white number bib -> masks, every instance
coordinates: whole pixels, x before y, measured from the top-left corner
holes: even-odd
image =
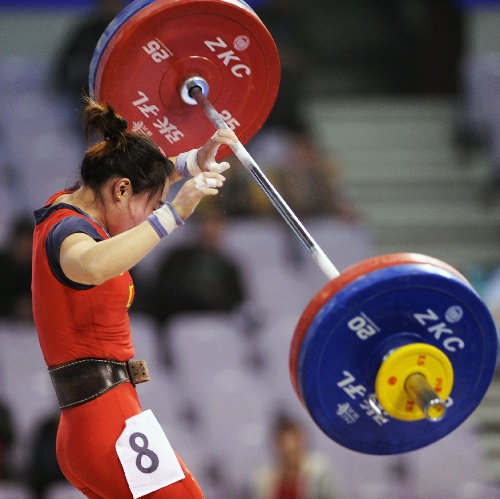
[[[164,432],[151,410],[147,410],[126,420],[126,426],[116,443],[116,450],[125,473],[126,478],[134,498],[138,498],[185,478],[184,474],[177,458]]]

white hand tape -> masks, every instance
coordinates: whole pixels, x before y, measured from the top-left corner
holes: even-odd
[[[208,170],[212,172],[221,173],[226,170],[230,168],[230,164],[227,162],[218,163],[216,162],[210,162],[208,165]]]
[[[195,185],[198,190],[203,190],[209,188],[213,188],[217,187],[217,180],[214,178],[206,178],[202,175],[199,175],[194,178]]]

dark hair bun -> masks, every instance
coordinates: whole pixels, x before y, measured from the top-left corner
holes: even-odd
[[[105,140],[114,139],[124,139],[123,134],[126,130],[128,126],[127,121],[121,116],[116,113],[113,106],[109,103],[100,103],[87,98],[87,105],[84,112],[83,119],[87,140],[89,140],[92,131],[94,130],[100,134]]]

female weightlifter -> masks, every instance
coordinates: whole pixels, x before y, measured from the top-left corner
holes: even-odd
[[[102,104],[89,99],[83,117],[87,142],[95,131],[104,139],[88,147],[80,167],[81,179],[73,188],[55,193],[44,207],[35,211],[35,221],[32,288],[34,317],[41,347],[62,411],[57,440],[57,456],[63,473],[72,484],[90,499],[124,499],[129,497],[168,498],[203,498],[197,482],[173,450],[151,411],[142,411],[134,384],[148,379],[147,367],[143,361],[131,361],[134,355],[128,313],[134,294],[133,282],[128,270],[136,264],[165,237],[189,217],[203,197],[217,194],[225,179],[220,173],[230,165],[214,161],[219,145],[237,142],[236,136],[228,130],[220,130],[200,149],[181,154],[171,160],[144,134],[129,131],[125,120],[116,113],[110,104]],[[189,176],[171,203],[163,203],[171,183]]]

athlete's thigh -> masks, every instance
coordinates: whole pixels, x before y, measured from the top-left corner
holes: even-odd
[[[57,448],[58,459],[62,470],[73,477],[96,494],[106,498],[132,498],[124,473],[115,448],[116,442],[125,426],[125,420],[140,412],[140,407],[134,387],[128,383],[118,386],[94,400],[90,402],[74,408],[67,409],[62,412],[58,433]]]
[[[143,497],[150,499],[203,499],[204,496],[198,483],[187,467],[185,465],[181,459],[177,456],[185,475],[184,479]]]
[[[66,466],[66,463],[60,462],[59,464],[62,471],[67,480],[78,490],[89,499],[106,499],[101,496],[93,492],[90,488],[86,486],[75,476],[70,468]]]
[[[63,471],[68,468],[76,479],[95,494],[91,499],[96,499],[100,496],[107,499],[126,499],[132,497],[124,472],[116,451],[116,442],[125,428],[125,421],[141,411],[134,388],[127,384],[119,386],[90,403],[63,412],[58,435],[58,455]],[[187,478],[146,496],[153,499],[186,498],[203,498],[199,485],[186,467],[180,462]],[[83,492],[83,488],[76,486]]]

